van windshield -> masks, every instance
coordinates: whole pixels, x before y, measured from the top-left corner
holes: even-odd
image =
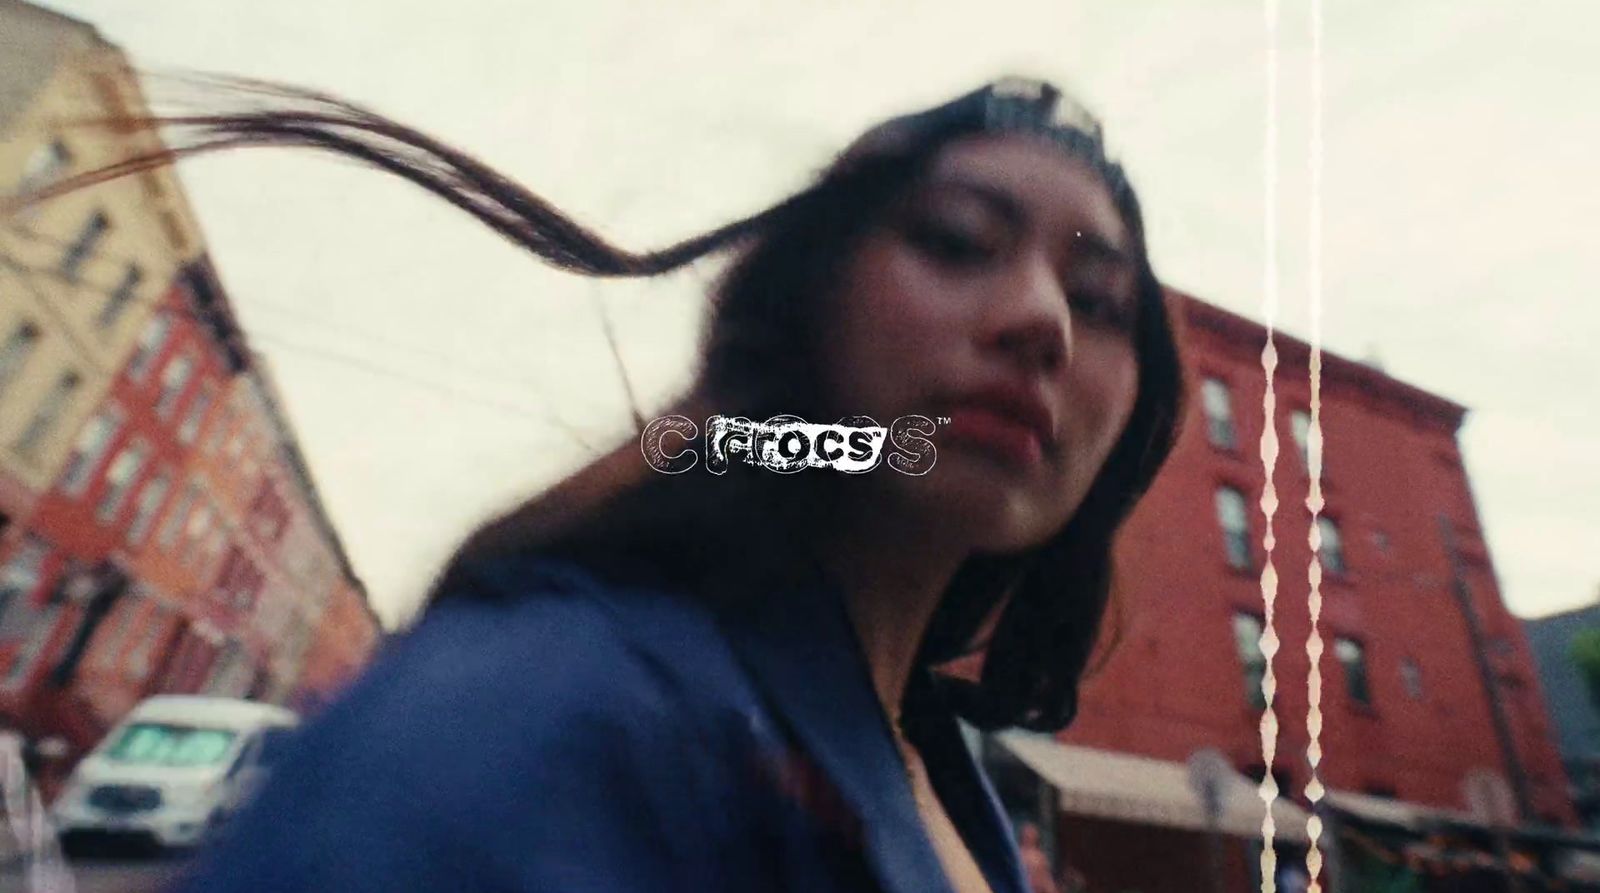
[[[168,723],[138,722],[127,727],[106,753],[108,759],[125,764],[176,767],[196,767],[218,764],[224,759],[238,734],[233,730],[195,727]]]

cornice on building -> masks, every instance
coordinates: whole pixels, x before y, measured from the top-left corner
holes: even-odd
[[[208,254],[180,269],[178,277],[185,287],[194,317],[206,330],[223,354],[230,373],[240,373],[249,366],[249,350],[238,322]]]
[[[365,587],[355,572],[342,540],[321,497],[310,468],[286,413],[275,382],[263,357],[251,350],[250,360],[245,372],[264,409],[288,464],[304,496],[314,523],[333,551],[343,577],[365,602]]]
[[[246,377],[246,384],[254,394],[269,424],[286,463],[308,505],[313,523],[329,545],[343,576],[366,602],[365,588],[356,574],[343,543],[321,497],[267,364],[261,355],[252,350],[243,329],[239,324],[227,292],[209,255],[204,255],[186,266],[180,273],[196,317],[224,352],[230,371]]]
[[[1362,393],[1380,408],[1395,411],[1408,418],[1419,418],[1444,429],[1452,436],[1458,431],[1468,410],[1465,406],[1395,378],[1369,364],[1351,360],[1325,349],[1320,352],[1322,387],[1344,387]],[[1260,323],[1207,302],[1187,293],[1167,287],[1169,305],[1181,327],[1201,330],[1257,355],[1266,342],[1266,327]],[[1272,339],[1279,357],[1279,367],[1302,368],[1309,366],[1311,350],[1308,342],[1275,329]]]

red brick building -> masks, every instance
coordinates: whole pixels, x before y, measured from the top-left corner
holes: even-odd
[[[203,260],[179,270],[101,402],[83,424],[57,480],[13,523],[9,538],[18,544],[0,556],[0,572],[17,585],[0,617],[0,717],[33,738],[60,734],[79,755],[142,697],[159,692],[198,692],[286,701],[309,663],[320,687],[332,689],[360,668],[380,630],[324,509],[259,358],[249,353],[214,273]],[[337,630],[322,630],[325,612]]]
[[[381,627],[362,593],[353,587],[345,586],[335,591],[326,605],[312,641],[297,688],[289,703],[297,709],[310,713],[329,702],[357,673],[370,657],[380,641]]]
[[[317,656],[318,626],[328,603],[365,599],[260,360],[249,352],[206,252],[203,235],[173,170],[158,168],[74,192],[7,218],[0,230],[0,521],[0,729],[33,738],[65,736],[75,758],[142,696],[158,692],[205,692],[283,701],[295,692],[303,666]],[[24,193],[161,147],[158,133],[137,128],[72,126],[74,122],[150,115],[134,71],[123,53],[87,24],[26,3],[0,0],[0,31],[7,36],[0,75],[0,193]],[[325,644],[341,673],[376,634],[340,621],[354,639]],[[50,766],[58,774],[70,768],[70,760]]]
[[[165,599],[151,584],[141,556],[148,551],[177,475],[185,465],[208,419],[216,395],[239,368],[239,356],[220,333],[199,321],[183,276],[175,278],[102,400],[79,431],[70,454],[51,489],[38,497],[28,520],[30,542],[47,550],[27,621],[33,633],[11,641],[0,659],[5,668],[4,708],[14,715],[69,715],[75,739],[102,729],[148,689],[153,665],[140,664],[145,673],[126,673],[112,650],[126,646],[125,629]],[[113,586],[74,585],[74,577],[97,570],[119,578]],[[168,582],[171,593],[198,578],[195,568]],[[12,606],[11,621],[21,623],[22,606]]]
[[[1397,800],[1417,811],[1467,812],[1463,784],[1474,771],[1525,779],[1530,822],[1569,826],[1574,819],[1527,642],[1502,601],[1456,440],[1465,408],[1390,377],[1371,366],[1323,354],[1321,387],[1322,483],[1322,783],[1360,807]],[[1102,752],[1154,758],[1175,769],[1165,792],[1123,791],[1128,804],[1154,797],[1143,822],[1110,819],[1113,809],[1066,807],[1057,821],[1061,854],[1108,889],[1194,889],[1172,878],[1208,870],[1204,837],[1162,811],[1189,799],[1182,764],[1199,748],[1216,748],[1246,778],[1262,778],[1259,695],[1265,481],[1260,444],[1264,424],[1263,326],[1177,293],[1171,303],[1183,339],[1190,400],[1180,441],[1167,467],[1127,527],[1118,552],[1120,641],[1083,690],[1080,717],[1061,739],[1060,757],[1028,756],[1042,777]],[[1279,580],[1276,604],[1278,755],[1273,767],[1286,795],[1301,798],[1309,775],[1307,747],[1310,518],[1308,508],[1309,347],[1279,333],[1274,424],[1280,443],[1274,478],[1278,502],[1272,560]],[[1468,620],[1453,592],[1457,566],[1468,589],[1520,769],[1501,751]],[[1244,889],[1252,859],[1246,845],[1224,848],[1234,889]],[[1076,803],[1070,780],[1058,795],[1063,804]],[[1140,856],[1157,848],[1171,856],[1159,863]],[[1149,763],[1134,774],[1146,778],[1163,769]],[[1453,563],[1445,529],[1460,559]]]

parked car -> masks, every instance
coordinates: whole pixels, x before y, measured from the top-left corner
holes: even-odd
[[[75,768],[64,790],[52,806],[52,818],[63,843],[70,847],[90,839],[136,839],[165,848],[196,846],[228,819],[263,782],[283,744],[299,721],[295,713],[277,706],[230,698],[163,694],[143,701]]]

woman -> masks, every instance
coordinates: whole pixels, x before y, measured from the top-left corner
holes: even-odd
[[[470,538],[439,578],[427,614],[302,735],[282,769],[207,858],[187,890],[934,891],[1021,893],[1028,886],[1010,828],[959,736],[958,716],[981,728],[1061,729],[1069,722],[1110,593],[1113,536],[1170,451],[1179,410],[1179,370],[1161,290],[1147,258],[1138,203],[1119,167],[1107,159],[1098,127],[1050,85],[1011,79],[869,131],[807,190],[756,216],[655,254],[622,253],[466,157],[369,113],[307,93],[308,109],[189,119],[206,137],[181,153],[255,142],[318,146],[362,158],[433,190],[559,267],[591,275],[654,275],[726,247],[738,251],[713,297],[695,385],[671,412],[688,417],[934,419],[932,469],[782,474],[734,461],[725,473],[657,473],[631,441]],[[982,670],[964,677],[939,668],[981,651]]]

